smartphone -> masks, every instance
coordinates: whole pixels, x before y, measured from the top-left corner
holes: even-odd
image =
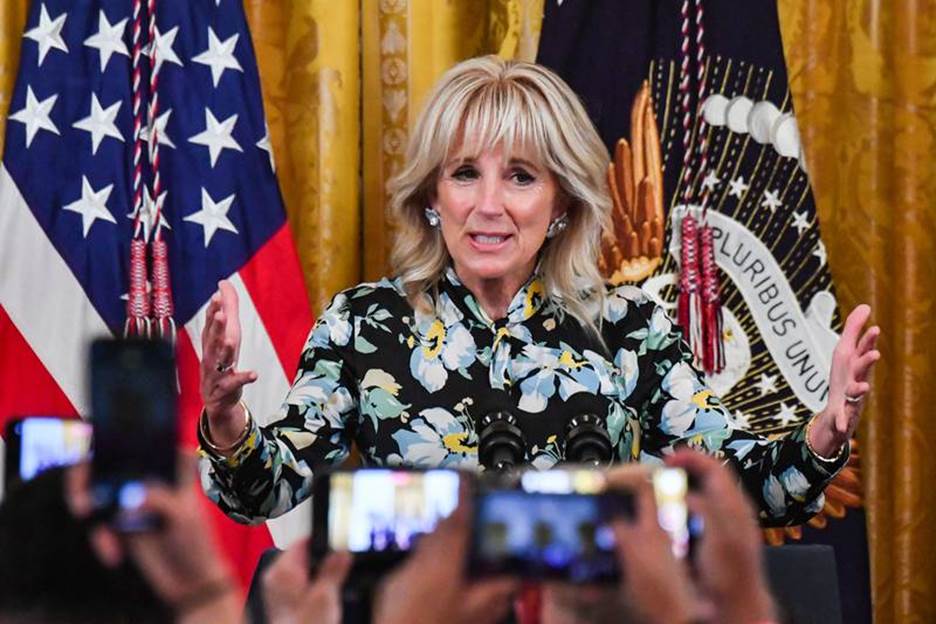
[[[169,484],[176,483],[178,428],[175,364],[172,346],[167,341],[138,339],[100,339],[92,342],[90,354],[90,377],[91,419],[94,429],[94,450],[92,458],[92,493],[97,509],[107,515],[124,531],[146,530],[158,523],[158,519],[143,517],[133,513],[145,495],[145,481],[157,481]]]
[[[630,493],[605,491],[604,477],[600,471],[562,468],[548,471],[523,471],[517,488],[501,489],[493,488],[480,491],[475,499],[473,527],[468,572],[473,576],[510,575],[539,580],[551,579],[574,583],[616,582],[621,578],[617,562],[612,522],[619,517],[630,518],[633,514],[633,499]]]
[[[40,473],[50,468],[75,464],[87,457],[90,450],[92,430],[90,424],[83,420],[49,416],[30,416],[7,422],[4,438],[6,444],[4,478],[5,487],[9,487],[15,483],[29,481]]]
[[[355,554],[356,567],[382,573],[402,560],[421,536],[434,530],[439,521],[453,513],[458,503],[461,477],[457,471],[446,469],[415,470],[391,468],[365,468],[354,470],[334,470],[316,474],[313,484],[313,529],[310,544],[312,561],[317,563],[328,551],[345,550]]]
[[[674,555],[678,558],[690,557],[695,540],[700,536],[702,529],[701,517],[690,513],[686,501],[691,485],[689,477],[684,469],[678,468],[662,467],[654,470],[652,480],[659,524],[670,536]]]

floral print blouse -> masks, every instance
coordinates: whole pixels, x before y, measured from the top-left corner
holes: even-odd
[[[352,440],[357,442],[365,465],[478,468],[476,423],[489,411],[508,408],[516,417],[527,441],[527,461],[537,468],[547,469],[562,460],[564,430],[571,415],[589,413],[605,418],[617,461],[657,462],[678,445],[691,446],[730,461],[760,508],[764,525],[801,523],[822,508],[824,486],[847,461],[847,453],[833,463],[815,457],[805,444],[805,425],[772,442],[739,428],[693,366],[690,349],[666,313],[635,286],[608,287],[601,326],[603,346],[554,300],[545,297],[542,282],[533,276],[513,298],[505,318],[493,322],[450,267],[440,281],[433,314],[416,311],[408,303],[398,279],[363,284],[337,294],[314,326],[303,351],[295,381],[278,413],[266,427],[254,424],[244,443],[230,459],[213,454],[202,439],[206,492],[226,514],[241,522],[255,522],[285,513],[310,496],[313,471],[322,465],[340,463],[348,456]]]

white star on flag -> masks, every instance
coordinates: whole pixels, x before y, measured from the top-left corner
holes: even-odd
[[[177,147],[167,134],[167,125],[173,109],[168,109],[155,119],[155,123],[150,123],[147,129],[141,129],[141,138],[144,142],[148,142],[151,135],[155,130],[157,137],[157,141],[159,145],[164,145],[174,149]]]
[[[749,187],[749,185],[745,183],[743,176],[739,176],[730,182],[730,188],[729,195],[735,196],[739,199],[742,199]]]
[[[217,120],[207,107],[205,111],[206,123],[206,129],[202,132],[189,138],[189,142],[205,146],[209,149],[212,169],[214,167],[223,149],[231,149],[242,152],[243,150],[232,136],[233,130],[238,118],[237,113],[221,122]]]
[[[39,49],[38,66],[42,65],[49,51],[53,48],[68,53],[68,49],[62,37],[61,33],[68,13],[64,12],[53,20],[51,20],[44,3],[41,7],[40,20],[39,25],[26,32],[23,37],[36,41]]]
[[[196,223],[204,227],[204,242],[206,249],[217,230],[222,229],[236,234],[240,233],[227,216],[235,198],[234,194],[217,202],[212,199],[206,189],[202,188],[202,209],[185,217],[184,221]]]
[[[275,160],[270,137],[268,125],[265,122],[265,134],[263,138],[255,144],[257,147],[267,152],[269,156],[270,164],[271,168],[274,173],[276,172]]]
[[[812,253],[812,255],[817,257],[819,259],[820,267],[825,265],[827,261],[827,253],[826,248],[821,238],[817,243],[816,247]]]
[[[82,185],[81,198],[63,207],[63,209],[81,214],[82,220],[83,237],[86,238],[91,227],[96,220],[100,219],[116,224],[116,220],[105,205],[115,185],[111,184],[98,191],[94,190],[86,176],[82,176]]]
[[[797,233],[801,236],[805,230],[809,229],[808,214],[804,212],[793,212],[793,221],[792,225],[797,229]]]
[[[736,410],[733,415],[731,420],[731,424],[736,428],[741,429],[749,429],[750,425],[750,415],[746,414],[739,410]]]
[[[763,195],[763,199],[761,203],[761,207],[769,209],[771,213],[774,213],[776,209],[782,207],[782,202],[780,201],[779,194],[777,191],[766,190]]]
[[[100,56],[100,67],[103,74],[111,57],[115,53],[130,57],[126,43],[122,40],[128,17],[115,24],[110,24],[102,8],[99,13],[99,29],[97,33],[87,38],[84,42],[85,46],[98,49]]]
[[[777,388],[776,384],[777,378],[776,376],[764,374],[762,373],[759,381],[755,384],[761,392],[761,398],[771,393],[777,393]]]
[[[778,419],[781,426],[785,427],[794,423],[796,419],[796,415],[793,407],[788,405],[784,402],[781,402],[779,411],[774,418]]]
[[[176,26],[164,33],[160,33],[158,26],[155,30],[154,42],[147,46],[146,55],[152,57],[153,48],[155,44],[156,52],[156,61],[154,71],[158,71],[164,62],[170,62],[180,66],[184,66],[182,62],[173,50],[174,43],[180,27]]]
[[[236,33],[221,43],[213,29],[209,25],[208,30],[209,48],[191,59],[195,62],[209,66],[211,70],[214,87],[217,87],[224,71],[228,69],[244,72],[234,54],[234,50],[240,35]]]
[[[157,208],[159,211],[158,228],[172,229],[165,218],[165,214],[162,211],[168,191],[162,191],[159,195],[158,199],[154,202],[149,188],[144,188],[143,193],[143,203],[139,210],[140,214],[140,220],[134,231],[134,236],[136,236],[142,227],[144,236],[144,240],[149,241],[151,232],[155,227]],[[135,210],[126,216],[132,219],[136,218],[137,211]]]
[[[721,184],[721,180],[717,177],[716,172],[712,169],[704,179],[702,183],[702,188],[710,192],[714,191],[717,185]]]
[[[27,86],[27,99],[25,107],[9,116],[10,120],[22,123],[26,126],[26,147],[30,146],[37,132],[41,129],[49,131],[56,135],[60,135],[59,131],[50,118],[50,113],[57,100],[58,95],[53,95],[41,102],[36,99],[31,87]]]
[[[92,141],[92,155],[96,154],[97,150],[105,136],[125,142],[114,121],[123,102],[119,100],[106,109],[102,108],[96,94],[92,93],[91,109],[89,116],[74,123],[73,127],[90,133]]]

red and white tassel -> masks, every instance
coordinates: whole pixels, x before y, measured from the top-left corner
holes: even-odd
[[[697,176],[705,174],[708,167],[708,144],[702,107],[704,103],[707,60],[704,36],[704,13],[703,0],[693,0],[696,32],[696,117],[698,122],[697,139],[693,155],[692,144],[693,119],[691,113],[690,70],[690,1],[683,0],[681,11],[681,32],[680,99],[683,115],[683,146],[684,150],[682,184],[683,203],[686,211],[681,224],[681,270],[679,282],[678,321],[698,363],[710,374],[719,372],[724,369],[723,316],[721,307],[718,268],[715,260],[713,231],[707,223],[708,189],[703,185],[699,199],[702,210],[702,227],[689,212],[693,197],[693,182]]]
[[[123,334],[128,337],[132,336],[149,337],[150,333],[150,294],[147,290],[146,249],[146,243],[141,239],[133,239],[130,245],[130,280],[127,307],[127,318]]]
[[[176,335],[176,328],[173,316],[174,309],[172,300],[167,243],[159,238],[151,243],[153,258],[153,313],[157,335],[174,343]]]
[[[681,244],[680,251],[681,268],[677,306],[677,321],[682,329],[684,337],[692,348],[695,359],[700,362],[703,354],[701,347],[703,340],[703,313],[699,272],[698,225],[694,216],[687,212],[682,219],[680,227]]]
[[[718,268],[715,261],[713,229],[706,224],[700,231],[700,254],[702,287],[701,291],[703,347],[702,352],[702,362],[704,371],[708,374],[720,373],[724,369],[725,361],[723,342],[723,315],[719,290]]]

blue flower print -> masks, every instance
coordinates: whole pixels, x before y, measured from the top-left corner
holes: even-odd
[[[477,348],[474,338],[462,322],[462,315],[444,292],[440,298],[440,316],[417,313],[415,321],[415,334],[406,338],[406,344],[411,349],[410,366],[411,373],[429,392],[435,392],[443,388],[448,378],[449,371],[457,371],[465,377],[470,378],[467,369],[475,360]]]
[[[520,385],[521,397],[518,406],[521,410],[533,413],[544,412],[550,398],[556,393],[557,388],[561,399],[566,400],[575,393],[582,392],[596,394],[602,389],[611,388],[611,381],[605,366],[596,371],[597,354],[590,354],[589,358],[581,356],[565,343],[560,343],[561,348],[557,349],[538,345],[527,345],[512,364],[514,374],[517,379],[523,379]]]
[[[338,293],[316,322],[312,335],[312,341],[315,346],[323,347],[336,345],[341,346],[347,345],[352,334],[352,326],[350,320],[350,309],[347,296],[343,293]]]
[[[664,377],[661,388],[673,399],[666,402],[662,410],[661,429],[666,434],[682,438],[720,428],[730,433],[723,413],[719,412],[719,404],[711,390],[704,386],[689,365],[684,362],[677,362]],[[720,448],[719,444],[713,448]]]
[[[370,417],[374,427],[378,428],[380,420],[395,419],[403,415],[410,405],[401,403],[397,397],[401,388],[392,375],[380,369],[369,369],[360,384],[360,414]]]
[[[477,436],[473,427],[444,408],[429,408],[422,411],[409,422],[408,428],[396,431],[392,436],[398,446],[404,464],[411,466],[477,468]]]

